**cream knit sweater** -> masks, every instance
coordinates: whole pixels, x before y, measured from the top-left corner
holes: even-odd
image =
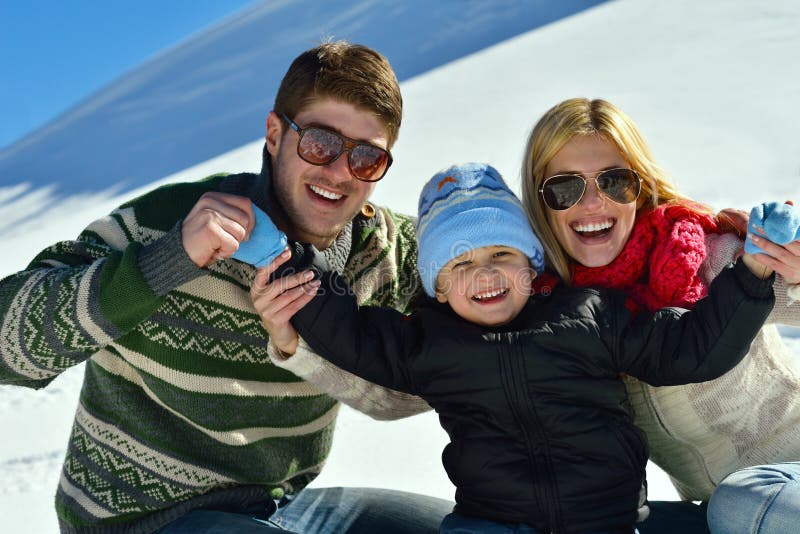
[[[728,474],[748,466],[800,460],[800,367],[798,358],[785,346],[777,330],[776,324],[800,326],[800,304],[787,294],[796,295],[797,287],[788,288],[782,277],[777,277],[774,287],[776,304],[766,324],[752,343],[750,352],[738,366],[724,376],[708,382],[680,386],[652,387],[628,376],[626,383],[638,426],[646,432],[649,440],[651,459],[669,475],[682,497],[689,500],[708,500],[717,484]],[[742,250],[742,241],[731,234],[709,235],[706,239],[708,256],[701,273],[708,284]]]

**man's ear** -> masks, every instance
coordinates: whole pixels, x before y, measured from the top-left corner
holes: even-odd
[[[282,120],[274,111],[270,111],[266,120],[266,147],[272,157],[276,157],[280,146],[284,125]]]

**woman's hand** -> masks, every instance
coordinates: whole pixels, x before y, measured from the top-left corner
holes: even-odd
[[[309,271],[304,271],[281,278],[269,283],[269,276],[292,256],[289,250],[285,250],[266,267],[258,269],[250,291],[254,306],[261,318],[263,324],[268,333],[273,344],[286,356],[292,355],[296,350],[298,342],[298,334],[290,322],[291,317],[300,309],[313,299],[320,284],[319,280],[313,280],[313,273]]]
[[[748,212],[734,208],[725,208],[716,214],[715,220],[721,233],[735,233],[741,240],[745,237],[747,232],[749,215]]]

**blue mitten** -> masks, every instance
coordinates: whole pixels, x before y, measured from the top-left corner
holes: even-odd
[[[281,253],[287,247],[287,236],[276,227],[267,214],[258,207],[253,205],[255,224],[250,236],[249,240],[241,242],[236,252],[230,257],[257,267],[263,267],[267,265]]]
[[[753,254],[758,253],[766,253],[761,249],[753,244],[749,236],[751,234],[764,237],[770,241],[782,245],[800,239],[800,211],[792,205],[775,202],[761,204],[753,208],[750,213],[748,227],[748,236],[745,242],[745,252]],[[759,227],[765,231],[764,235],[754,228]]]

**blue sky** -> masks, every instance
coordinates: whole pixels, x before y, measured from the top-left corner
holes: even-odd
[[[211,10],[211,0],[163,0],[163,7],[152,0],[125,3],[134,11],[108,11],[103,3],[87,0],[75,8],[51,7],[7,16],[0,11],[0,50],[15,50],[2,58],[17,64],[0,64],[0,73],[20,73],[10,84],[0,83],[0,102],[10,105],[0,124],[0,189],[24,183],[31,188],[55,185],[60,195],[114,188],[131,189],[164,177],[260,138],[281,77],[295,55],[327,38],[344,39],[374,47],[389,58],[401,82],[449,62],[593,6],[605,0],[435,0],[270,0],[247,6],[244,0],[226,3],[229,13]],[[244,16],[232,16],[234,6],[244,10]],[[195,24],[188,24],[190,6]],[[138,53],[123,52],[136,45]]]
[[[0,124],[0,147],[9,145],[32,130],[44,124],[146,59],[249,4],[255,0],[137,0],[133,2],[90,0],[65,1],[61,0],[0,0],[0,70],[3,74],[0,84],[0,101],[2,105],[2,120]]]

